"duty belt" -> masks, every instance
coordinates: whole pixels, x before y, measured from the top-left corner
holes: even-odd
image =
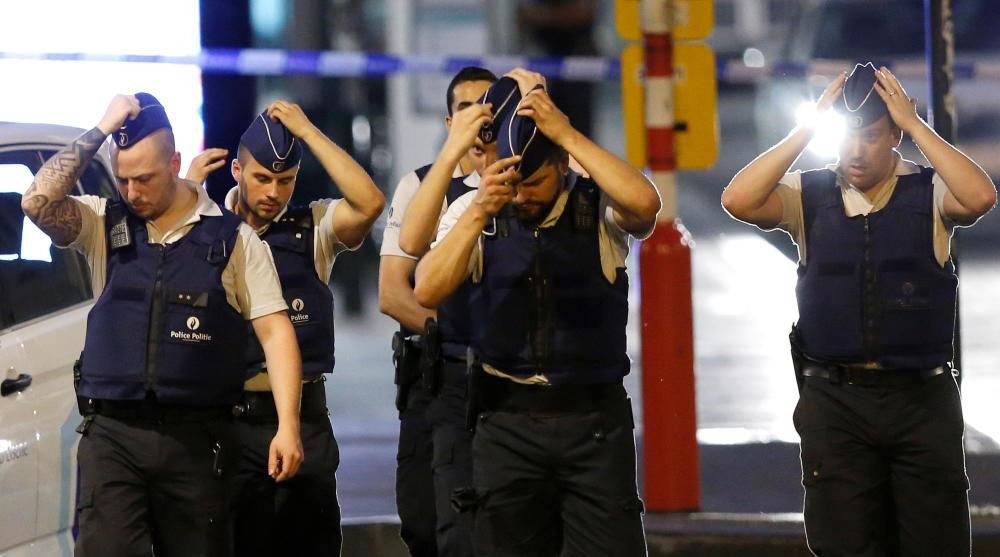
[[[482,395],[484,409],[504,411],[542,416],[589,412],[603,409],[616,402],[626,400],[627,394],[624,387],[620,382],[607,384],[543,386],[539,385],[522,385],[505,379],[485,374]]]
[[[231,408],[232,415],[239,419],[252,422],[267,423],[277,423],[278,415],[272,391],[245,391],[241,402]],[[320,380],[303,384],[300,415],[302,420],[309,421],[323,420],[328,419],[328,413],[325,390],[325,377]]]
[[[911,385],[951,371],[950,367],[944,365],[933,368],[917,369],[874,369],[861,366],[828,363],[806,362],[800,374],[806,377],[815,377],[825,379],[835,384],[844,383],[852,385],[873,387],[888,386],[900,386]]]
[[[148,398],[140,400],[124,400],[84,399],[80,401],[81,411],[86,416],[98,415],[121,420],[138,421],[158,423],[176,423],[193,422],[229,416],[229,406],[197,406],[161,403],[153,398]]]

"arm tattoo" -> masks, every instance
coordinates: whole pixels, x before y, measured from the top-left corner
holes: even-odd
[[[74,240],[79,234],[82,224],[80,209],[76,202],[66,197],[79,179],[87,166],[105,140],[106,135],[95,127],[77,138],[66,147],[48,160],[37,173],[32,184],[22,197],[22,208],[28,217],[57,243],[66,245]]]

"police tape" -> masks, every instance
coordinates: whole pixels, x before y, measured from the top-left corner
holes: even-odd
[[[416,54],[390,54],[332,51],[294,51],[275,49],[204,49],[195,54],[185,55],[32,52],[0,52],[0,60],[72,61],[189,65],[197,66],[205,73],[248,75],[311,75],[321,77],[383,77],[403,74],[448,76],[467,66],[481,66],[501,73],[517,67],[523,67],[555,79],[578,81],[616,81],[620,75],[620,64],[618,58],[592,57],[451,56]],[[748,66],[739,59],[719,58],[716,63],[717,77],[720,84],[750,84],[769,79],[800,79],[814,76],[831,77],[854,64],[848,60],[817,60],[808,62],[780,61],[758,67]],[[956,62],[953,66],[954,80],[1000,80],[1000,62],[981,61],[977,62]],[[900,78],[921,78],[927,76],[927,65],[924,61],[885,62]]]
[[[15,60],[113,62],[189,65],[198,66],[203,72],[245,75],[312,75],[322,77],[382,77],[400,74],[451,75],[466,66],[480,66],[502,73],[520,67],[558,79],[581,81],[604,81],[617,79],[620,72],[618,59],[595,57],[567,57],[563,58],[504,56],[484,56],[480,57],[409,54],[399,55],[335,51],[292,51],[273,49],[205,49],[196,54],[187,55],[108,54],[104,53],[42,53],[0,52],[0,59]]]

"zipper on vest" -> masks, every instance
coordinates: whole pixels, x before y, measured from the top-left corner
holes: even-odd
[[[548,358],[548,337],[549,313],[547,309],[547,291],[548,282],[543,272],[542,251],[540,231],[536,226],[534,231],[535,245],[535,255],[533,274],[534,278],[533,282],[535,302],[535,329],[532,341],[536,371],[539,375],[544,372],[544,368]]]
[[[862,314],[863,350],[865,361],[874,361],[876,325],[875,312],[877,303],[875,290],[876,282],[871,263],[871,244],[869,215],[864,215],[864,255],[862,281],[863,288],[862,305]]]
[[[145,389],[147,393],[153,391],[156,379],[156,361],[160,337],[163,306],[162,285],[162,270],[166,247],[161,244],[155,244],[158,251],[156,266],[156,273],[152,296],[147,342]]]

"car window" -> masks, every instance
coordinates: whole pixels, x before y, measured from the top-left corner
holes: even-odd
[[[21,197],[44,160],[41,152],[33,150],[0,152],[0,331],[88,300],[92,297],[89,270],[85,259],[77,252],[55,248],[49,238],[23,215],[20,205]],[[100,191],[100,181],[109,182],[108,177],[94,178],[107,173],[95,161],[82,180],[94,181],[94,192]]]

